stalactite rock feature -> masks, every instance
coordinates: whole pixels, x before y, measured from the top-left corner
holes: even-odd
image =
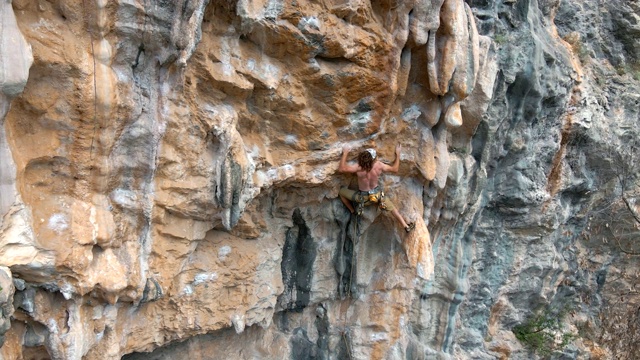
[[[206,132],[211,135],[209,140],[212,144],[213,154],[211,154],[216,164],[216,172],[218,176],[215,180],[217,185],[216,196],[216,204],[222,208],[221,220],[225,229],[230,230],[237,225],[248,202],[260,192],[254,187],[250,171],[250,159],[245,149],[245,145],[241,134],[237,131],[238,115],[231,106],[221,106],[208,109],[209,116],[206,120]]]
[[[461,143],[465,143],[465,139],[470,139],[475,133],[482,119],[482,115],[486,112],[493,95],[496,78],[498,71],[498,65],[496,59],[496,49],[491,39],[484,36],[480,36],[478,73],[473,90],[460,104],[462,116],[465,120],[460,128],[453,131],[454,134],[464,133],[466,136],[455,136],[454,139],[459,139]]]
[[[441,109],[446,125],[452,128],[462,126],[463,118],[460,112],[460,102],[470,95],[476,83],[480,64],[480,38],[476,26],[474,17],[468,4],[460,0],[445,0],[442,4],[440,15],[441,20],[438,28],[430,30],[426,47],[427,57],[427,70],[429,82],[429,91],[435,95],[441,97]]]
[[[458,23],[460,39],[459,46],[459,50],[456,54],[456,70],[452,77],[450,87],[455,99],[459,102],[463,100],[471,94],[476,84],[480,65],[480,40],[476,25],[474,16],[468,4],[463,3],[464,8],[459,17]]]
[[[410,34],[414,43],[419,46],[427,43],[430,35],[430,32],[439,28],[440,26],[440,10],[445,0],[416,0],[413,8],[413,12],[410,18]]]
[[[425,128],[421,131],[419,143],[420,145],[418,152],[418,158],[416,161],[416,165],[424,179],[430,181],[435,179],[436,175],[436,159],[433,154],[436,152],[435,140],[433,134],[430,130]]]
[[[458,65],[458,52],[461,47],[466,53],[466,49],[463,47],[466,42],[468,34],[466,30],[464,13],[463,10],[464,2],[460,0],[445,0],[441,9],[441,21],[440,26],[435,33],[436,64],[435,68],[436,70],[435,77],[431,91],[437,95],[443,96],[448,93],[453,75]]]
[[[178,51],[178,58],[176,62],[179,66],[185,66],[187,62],[192,55],[198,42],[201,40],[201,26],[204,15],[204,12],[209,0],[199,0],[195,1],[189,0],[179,0],[174,7],[177,16],[174,15],[171,33],[171,38],[175,45]]]
[[[13,9],[11,4],[12,0],[4,0],[0,2],[0,33],[1,37],[0,42],[0,91],[6,98],[12,98],[20,94],[23,90],[29,75],[29,69],[33,61],[31,47],[27,42],[18,27]]]
[[[108,180],[106,175],[109,171],[108,155],[113,145],[112,119],[114,115],[113,109],[119,104],[117,88],[117,75],[111,66],[113,62],[114,50],[110,42],[104,37],[112,30],[110,25],[105,1],[100,0],[95,2],[95,9],[83,8],[88,19],[93,19],[89,14],[95,12],[95,25],[96,33],[90,33],[91,49],[91,59],[93,67],[93,111],[93,116],[90,149],[90,159],[94,163],[90,165],[97,168],[91,172],[101,174],[95,177],[94,186],[98,192],[105,192],[108,188]],[[99,216],[96,226],[104,228],[107,224],[103,225],[99,222],[104,218]],[[89,27],[89,31],[94,28],[92,23]]]
[[[116,93],[114,88],[115,84],[115,74],[110,66],[113,60],[113,50],[111,44],[105,39],[103,34],[107,33],[109,29],[105,29],[106,17],[104,6],[107,4],[97,2],[98,8],[96,9],[98,20],[98,37],[93,45],[94,52],[93,56],[96,63],[95,75],[96,89],[96,94],[97,110],[101,113],[95,115],[107,120],[110,115],[110,111],[116,102],[115,97]]]

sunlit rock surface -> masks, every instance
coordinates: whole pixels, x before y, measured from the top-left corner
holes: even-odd
[[[528,359],[534,356],[510,331],[540,309],[571,306],[566,328],[580,336],[558,356],[565,358],[616,358],[629,344],[621,333],[634,337],[633,326],[620,330],[602,318],[622,318],[639,305],[637,269],[638,185],[633,166],[638,149],[639,53],[638,2],[497,1],[430,0],[369,2],[365,1],[52,1],[0,0],[0,344],[0,359],[168,359],[217,358],[240,359]],[[381,177],[386,193],[416,229],[407,235],[391,215],[369,206],[360,217],[352,216],[337,198],[339,186],[355,186],[354,178],[336,172],[342,147],[376,147],[383,161],[392,162],[396,144],[402,144],[400,172]],[[613,307],[624,287],[624,306]]]

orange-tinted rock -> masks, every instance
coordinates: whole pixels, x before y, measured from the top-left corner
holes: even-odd
[[[55,359],[118,359],[127,353],[147,351],[204,334],[233,329],[238,339],[266,336],[276,348],[256,347],[278,359],[289,350],[280,316],[289,316],[302,327],[321,319],[328,322],[326,332],[310,329],[306,336],[316,340],[324,336],[336,347],[349,326],[354,354],[380,359],[407,347],[407,326],[421,284],[432,276],[434,265],[422,194],[424,185],[432,181],[444,189],[449,167],[448,129],[467,123],[458,101],[470,94],[483,69],[473,17],[463,1],[420,1],[413,5],[359,1],[335,3],[242,0],[227,2],[208,1],[148,2],[69,1],[64,3],[2,2],[2,25],[15,7],[20,31],[11,23],[15,40],[24,37],[33,49],[33,66],[26,43],[18,41],[22,57],[2,62],[1,83],[0,194],[0,265],[10,267],[12,276],[29,284],[17,293],[19,323],[8,330],[2,354],[5,358],[37,356],[45,352]],[[368,209],[359,230],[336,198],[338,189],[353,179],[336,172],[341,146],[378,147],[382,161],[391,162],[396,143],[404,145],[399,174],[382,178],[387,192],[405,218],[418,226],[407,235],[389,213]]]

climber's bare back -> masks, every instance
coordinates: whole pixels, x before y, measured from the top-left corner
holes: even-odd
[[[386,168],[388,165],[376,160],[372,168],[369,172],[363,170],[358,166],[359,169],[356,173],[358,181],[358,187],[360,191],[368,191],[373,189],[378,185],[378,181],[379,177]]]
[[[358,187],[360,191],[368,191],[372,190],[378,186],[378,180],[380,175],[384,172],[398,172],[399,168],[401,146],[398,144],[395,151],[396,157],[392,165],[389,165],[380,161],[376,160],[373,163],[370,171],[366,171],[359,164],[347,163],[347,157],[350,150],[349,146],[344,146],[340,161],[338,168],[338,171],[348,173],[354,173],[357,175],[358,183]],[[368,149],[372,151],[373,159],[375,159],[375,150]]]

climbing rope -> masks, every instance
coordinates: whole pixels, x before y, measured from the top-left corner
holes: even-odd
[[[94,98],[94,102],[93,125],[93,131],[91,140],[90,151],[90,161],[94,160],[92,156],[93,154],[94,141],[95,137],[97,128],[97,91],[96,68],[96,64],[93,33],[92,32],[89,23],[89,16],[86,9],[86,0],[82,1],[83,12],[85,15],[86,19],[85,19],[87,31],[90,37],[91,52],[93,63],[93,76]],[[93,166],[90,168],[93,169]]]
[[[350,347],[349,341],[348,343],[346,336],[346,332],[344,331],[342,331],[342,337],[345,344],[345,347],[347,351],[348,358],[351,359],[352,359]]]
[[[349,281],[347,291],[348,301],[352,302],[352,288],[357,251],[357,247],[359,243],[361,234],[361,217],[366,203],[370,201],[374,203],[378,203],[380,208],[384,209],[383,201],[384,193],[380,191],[380,197],[371,196],[365,198],[363,194],[358,194],[355,199],[356,203],[356,211],[354,212],[355,218],[353,228],[354,226],[354,237],[352,237],[352,241],[353,245]],[[342,329],[341,333],[343,342],[344,342],[347,353],[349,359],[352,359],[352,354],[351,345],[347,338],[346,314],[346,310],[341,310]]]
[[[355,236],[352,239],[353,246],[352,253],[352,257],[348,287],[346,293],[348,297],[349,304],[345,310],[341,309],[340,314],[342,325],[342,330],[340,331],[347,353],[348,358],[352,360],[352,352],[351,345],[347,337],[346,312],[351,305],[352,297],[352,283],[354,276],[354,271],[356,262],[357,248],[360,240],[361,232],[361,218],[364,211],[365,204],[368,202],[378,204],[379,209],[386,210],[386,205],[384,201],[385,192],[381,191],[379,193],[369,194],[365,197],[362,193],[358,193],[354,198],[356,205],[355,218],[353,227]]]
[[[349,304],[346,309],[340,311],[341,313],[342,330],[340,331],[345,347],[347,354],[349,360],[353,359],[352,354],[351,344],[347,336],[348,328],[346,324],[347,320],[347,316],[346,312],[351,305],[352,297],[352,287],[354,275],[354,271],[356,262],[357,246],[359,242],[361,234],[360,231],[360,224],[361,216],[364,205],[364,201],[362,202],[358,202],[358,206],[355,213],[354,230],[355,235],[352,239],[352,253],[349,280],[346,294],[348,298]]]
[[[347,335],[349,335],[349,329],[347,325],[347,312],[350,307],[353,300],[352,295],[352,291],[354,275],[356,265],[357,251],[361,235],[361,218],[364,211],[365,204],[370,202],[378,205],[380,209],[385,209],[385,205],[383,201],[384,195],[383,191],[371,194],[365,194],[360,192],[356,194],[351,201],[356,205],[354,213],[353,231],[350,237],[352,241],[352,252],[348,285],[345,293],[348,298],[344,300],[348,302],[345,309],[343,302],[339,312],[338,325],[341,330],[339,332],[345,345],[348,358],[352,360],[352,346]],[[347,235],[349,226],[347,223]],[[343,247],[345,246],[343,242]]]
[[[355,266],[356,246],[358,244],[359,240],[359,235],[357,235],[356,239],[357,240],[352,242],[353,244],[351,263],[350,270],[349,283],[348,287],[347,292],[348,297],[351,298],[352,294],[352,283],[354,270]],[[358,216],[356,216],[356,223],[355,227],[357,228],[358,227],[357,222],[358,224]]]

